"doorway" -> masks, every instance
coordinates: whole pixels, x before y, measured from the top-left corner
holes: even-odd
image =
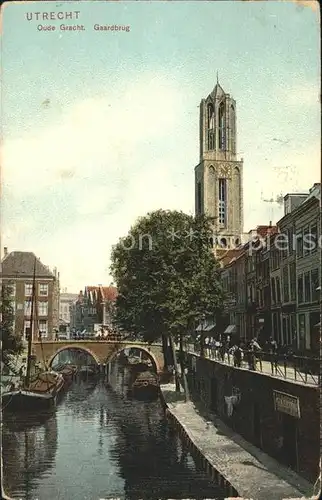
[[[295,418],[287,414],[283,413],[282,418],[283,447],[283,459],[286,465],[294,470],[297,470],[297,426],[297,422]]]

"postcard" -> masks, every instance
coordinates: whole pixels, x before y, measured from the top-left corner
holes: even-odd
[[[1,318],[2,496],[11,499],[127,500],[252,498],[260,500],[317,496],[321,486],[319,456],[319,411],[321,298],[320,51],[320,15],[317,1],[93,1],[57,1],[5,2],[1,9],[2,121],[1,172]]]

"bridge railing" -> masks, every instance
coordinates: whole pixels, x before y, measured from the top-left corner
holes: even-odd
[[[69,339],[61,338],[57,340],[57,342],[62,341],[60,342],[65,342],[69,340],[76,341],[82,341],[86,340],[91,341],[105,341],[118,342],[124,340],[126,340],[126,336],[122,334],[110,334],[105,337],[106,336],[98,336],[91,334],[80,334],[78,335],[71,335]]]
[[[229,351],[223,349],[210,347],[205,346],[203,350],[199,346],[192,344],[188,344],[184,347],[186,351],[216,361],[230,365],[276,376],[280,378],[288,379],[309,384],[316,385],[320,385],[320,359],[301,356],[297,356],[292,354],[283,354],[260,351],[256,352],[248,350],[243,350],[240,361]]]

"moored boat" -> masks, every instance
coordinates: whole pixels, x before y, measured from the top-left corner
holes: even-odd
[[[137,375],[131,387],[131,394],[133,398],[144,401],[151,401],[156,400],[159,396],[160,391],[160,387],[158,378],[156,374],[149,370],[148,371],[142,372]]]
[[[63,365],[56,367],[55,366],[55,370],[63,376],[65,382],[65,386],[69,386],[74,378],[78,370],[76,365],[66,364],[67,365]]]
[[[139,400],[147,401],[151,401],[156,400],[159,396],[160,388],[159,379],[156,373],[154,372],[152,367],[148,363],[137,362],[130,367],[129,391],[128,394],[129,396]]]
[[[30,411],[35,412],[47,410],[55,407],[56,399],[64,384],[64,379],[62,375],[56,372],[50,371],[46,371],[38,373],[32,373],[32,342],[33,338],[42,338],[36,330],[38,324],[37,320],[36,294],[36,268],[37,260],[35,257],[32,288],[31,303],[30,326],[26,331],[26,335],[28,339],[28,344],[26,373],[23,379],[12,385],[9,390],[5,390],[1,395],[2,411],[12,412],[23,411]],[[21,370],[21,378],[24,371]]]
[[[2,393],[2,410],[7,412],[26,411],[44,411],[55,407],[57,397],[64,385],[64,379],[62,375],[58,373],[49,371],[51,372],[44,372],[37,375],[31,380],[28,386],[23,386],[20,388]]]

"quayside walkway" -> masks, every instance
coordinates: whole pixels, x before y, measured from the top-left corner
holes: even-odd
[[[308,498],[313,494],[313,486],[294,472],[284,467],[279,463],[246,441],[213,415],[209,414],[204,408],[190,401],[184,402],[182,393],[176,393],[174,384],[161,385],[163,397],[167,405],[167,411],[172,420],[176,420],[183,428],[185,433],[198,450],[199,449],[207,461],[220,475],[226,479],[242,499],[265,500],[274,500]]]
[[[256,359],[256,371],[263,374],[281,379],[292,381],[302,384],[313,386],[318,386],[320,382],[319,374],[320,372],[320,359],[309,360],[314,364],[314,366],[316,373],[312,373],[309,371],[303,371],[300,367],[295,364],[292,367],[288,359],[279,360],[277,363],[262,359],[261,355],[259,354]],[[222,358],[219,353],[212,349],[205,349],[203,357],[216,362],[229,365],[234,366],[233,355],[227,353],[226,351]],[[187,353],[200,356],[200,351],[191,344],[188,344],[185,348]],[[242,359],[240,368],[245,369],[249,369],[249,363],[244,359]]]

